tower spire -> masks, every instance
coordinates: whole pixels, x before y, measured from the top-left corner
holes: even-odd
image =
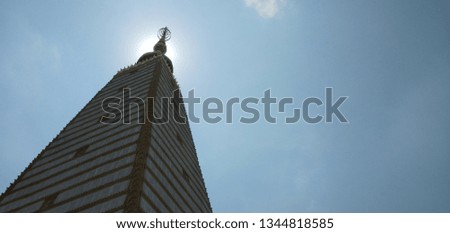
[[[165,54],[167,50],[167,48],[165,42],[166,41],[167,41],[171,38],[171,34],[170,30],[166,27],[162,28],[158,31],[158,36],[159,40],[154,46],[154,52],[159,52],[163,54]]]
[[[157,36],[158,34],[159,41],[155,44],[153,48],[153,52],[148,52],[144,54],[138,59],[137,63],[150,59],[156,56],[162,55],[166,63],[169,67],[171,72],[173,73],[173,66],[172,62],[165,54],[167,51],[166,43],[165,42],[169,40],[171,38],[171,34],[170,30],[166,27],[159,29]]]

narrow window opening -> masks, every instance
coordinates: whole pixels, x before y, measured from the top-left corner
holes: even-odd
[[[182,173],[183,177],[187,183],[190,183],[190,178],[187,172],[185,172],[187,171],[183,169]]]
[[[86,154],[87,150],[89,146],[90,145],[85,145],[76,150],[75,154],[74,154],[73,158],[76,158]]]
[[[40,211],[42,211],[50,208],[54,205],[55,201],[59,194],[60,193],[55,193],[53,194],[48,196],[44,198],[44,201],[42,205],[39,210]]]
[[[176,135],[176,137],[179,143],[183,145],[184,141],[183,143],[183,140],[179,134],[178,132]]]

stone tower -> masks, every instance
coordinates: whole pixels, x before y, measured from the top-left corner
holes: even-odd
[[[142,55],[136,63],[119,71],[64,128],[28,166],[0,197],[0,212],[212,212],[197,156],[186,113],[176,80],[173,75],[173,66],[171,61],[166,55],[166,42],[170,37],[170,32],[166,27],[159,31],[160,40],[154,45],[154,51]],[[164,100],[171,97],[170,102]]]

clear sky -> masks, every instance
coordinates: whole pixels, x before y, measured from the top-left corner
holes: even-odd
[[[0,96],[2,100],[0,119],[0,190],[4,190],[31,161],[119,69],[136,62],[149,40],[153,45],[157,29],[167,25],[172,32],[172,39],[168,42],[176,76],[184,95],[193,88],[198,97],[215,97],[225,100],[234,97],[262,96],[269,87],[276,98],[291,97],[295,99],[294,107],[301,107],[301,100],[311,96],[324,98],[325,87],[333,87],[333,96],[349,96],[340,109],[351,123],[323,123],[271,124],[261,120],[255,124],[247,125],[239,123],[191,124],[194,140],[211,202],[215,212],[450,212],[450,90],[450,1],[385,0],[373,1],[350,0],[336,1],[310,0],[263,1],[257,0],[205,1],[0,1]],[[323,106],[314,108],[315,113],[323,113]]]

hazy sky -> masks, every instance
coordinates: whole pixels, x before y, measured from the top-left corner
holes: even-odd
[[[333,87],[334,97],[349,96],[340,109],[351,123],[330,123],[308,124],[304,122],[288,125],[281,122],[270,124],[261,119],[257,124],[246,125],[239,123],[191,124],[198,155],[214,212],[450,212],[450,1],[381,0],[377,1],[346,0],[342,1],[303,0],[293,1],[263,1],[259,0],[211,1],[195,1],[0,1],[0,93],[2,113],[0,119],[0,193],[4,190],[31,161],[119,69],[137,61],[149,41],[151,48],[158,28],[168,26],[172,32],[169,52],[174,64],[174,73],[185,95],[193,88],[198,97],[217,97],[224,100],[234,97],[262,97],[265,90],[270,88],[274,97],[294,97],[294,107],[300,107],[303,99],[312,96],[324,99],[325,87]],[[313,108],[313,113],[323,114],[324,106]],[[201,115],[200,107],[195,111]]]

